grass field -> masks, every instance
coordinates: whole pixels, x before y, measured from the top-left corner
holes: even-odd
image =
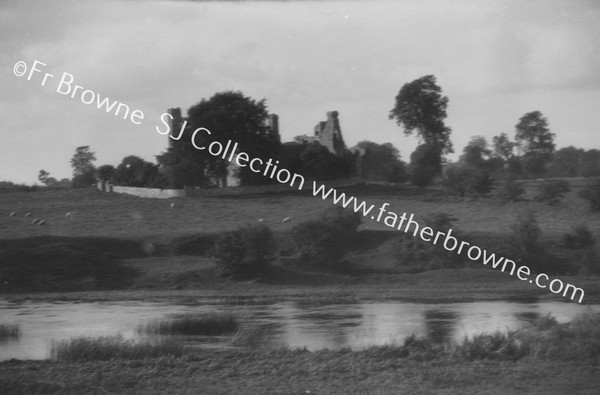
[[[93,189],[66,190],[42,190],[34,192],[6,192],[0,194],[0,250],[11,251],[10,258],[34,262],[31,273],[17,273],[22,279],[64,266],[64,273],[53,272],[34,284],[22,286],[16,280],[12,284],[0,284],[5,292],[42,291],[52,292],[120,289],[166,291],[186,289],[248,294],[306,293],[306,287],[317,293],[367,293],[375,286],[377,295],[439,300],[445,294],[448,299],[474,300],[487,293],[502,298],[512,294],[548,295],[504,274],[465,268],[456,276],[449,270],[410,275],[397,265],[394,237],[402,234],[368,218],[363,218],[361,242],[352,246],[347,259],[365,270],[362,277],[304,272],[300,273],[279,269],[259,282],[234,283],[220,278],[215,273],[213,259],[207,253],[215,235],[262,219],[281,238],[296,224],[321,217],[322,211],[333,205],[308,193],[225,197],[194,197],[169,200],[146,199],[125,195],[102,193]],[[511,232],[511,225],[526,212],[536,211],[544,241],[553,249],[563,234],[584,223],[595,234],[600,233],[600,214],[589,212],[586,202],[572,190],[558,206],[526,201],[502,205],[491,199],[457,199],[444,196],[435,188],[422,190],[409,187],[356,186],[342,190],[377,207],[387,201],[389,211],[412,213],[421,225],[427,214],[444,212],[456,217],[455,228],[486,241],[504,238]],[[573,283],[586,287],[588,296],[595,296],[599,287],[596,277],[577,276]],[[66,279],[74,267],[81,272],[76,278]],[[43,226],[32,225],[32,218],[45,219]],[[286,216],[292,219],[283,223]]]

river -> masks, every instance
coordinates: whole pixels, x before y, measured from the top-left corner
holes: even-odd
[[[212,312],[232,312],[241,317],[244,324],[260,327],[264,344],[268,347],[305,347],[310,350],[347,348],[359,349],[374,345],[401,344],[406,337],[414,334],[437,341],[460,340],[475,334],[517,329],[546,314],[551,314],[560,322],[566,322],[587,311],[600,311],[600,305],[584,306],[573,303],[555,302],[541,302],[525,303],[498,301],[429,304],[395,301],[340,304],[327,304],[298,300],[264,304],[222,303],[217,300],[183,304],[131,301],[107,302],[40,302],[36,301],[14,302],[0,300],[0,324],[18,324],[22,333],[18,339],[0,341],[0,360],[17,359],[48,359],[52,341],[81,336],[110,336],[120,334],[127,339],[136,337],[135,327],[157,318],[173,318],[179,315]],[[186,340],[201,346],[226,346],[227,338],[199,338]]]

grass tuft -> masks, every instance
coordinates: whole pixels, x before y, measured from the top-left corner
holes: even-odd
[[[213,313],[200,316],[188,315],[174,319],[166,320],[154,320],[146,324],[140,325],[136,329],[136,333],[144,335],[184,335],[191,336],[195,335],[216,336],[234,333],[239,328],[239,323],[235,316],[229,313]]]
[[[86,337],[82,337],[65,340],[52,343],[51,352],[51,359],[57,361],[96,361],[116,359],[127,359],[125,360],[137,359],[154,358],[164,356],[181,356],[184,352],[184,348],[183,343],[172,339],[166,340],[158,340],[139,342],[132,340],[127,340],[118,335],[114,337],[102,337],[96,338]]]

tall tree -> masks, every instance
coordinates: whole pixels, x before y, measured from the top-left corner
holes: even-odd
[[[93,162],[96,160],[95,153],[91,151],[89,146],[81,146],[76,148],[75,154],[73,156],[70,161],[71,166],[73,169],[73,176],[80,176],[90,172],[94,172],[95,168]]]
[[[522,159],[524,170],[529,174],[533,176],[539,176],[544,173],[546,165],[551,161],[555,147],[554,140],[555,134],[550,132],[547,120],[540,111],[533,111],[522,116],[516,126],[516,132],[515,139],[520,152],[522,153]]]
[[[240,92],[228,91],[217,93],[207,100],[203,99],[188,110],[189,127],[192,131],[202,127],[209,130],[213,133],[209,136],[203,133],[200,137],[205,140],[206,146],[214,141],[219,141],[224,147],[228,140],[238,144],[238,149],[253,157],[267,159],[276,155],[280,145],[278,135],[268,125],[268,114],[265,100],[256,101]],[[227,182],[229,161],[220,157],[214,157],[206,151],[198,151],[198,155],[204,155],[207,171],[220,179],[221,186],[227,186]],[[268,182],[265,176],[258,180],[253,179],[257,175],[247,166],[239,170],[240,183],[244,185],[260,181]]]
[[[96,160],[95,153],[91,151],[89,146],[81,146],[76,148],[75,153],[70,161],[71,166],[73,169],[73,187],[88,187],[96,182],[95,173],[95,167],[93,163]]]
[[[502,133],[499,135],[493,137],[492,144],[493,147],[492,156],[502,159],[505,164],[513,155],[513,151],[515,143],[510,141],[509,137],[506,133]]]
[[[453,152],[452,145],[450,138],[451,129],[443,123],[447,115],[446,111],[448,104],[448,98],[442,95],[442,89],[437,85],[435,76],[428,75],[403,85],[395,99],[395,105],[389,114],[389,119],[395,119],[397,124],[402,127],[406,135],[411,135],[415,130],[423,143],[438,151],[440,156],[449,153]]]

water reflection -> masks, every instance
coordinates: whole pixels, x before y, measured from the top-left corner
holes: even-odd
[[[457,327],[459,315],[453,311],[449,311],[438,309],[434,310],[428,310],[424,313],[426,336],[433,341],[439,343],[453,339],[453,335],[456,327]]]
[[[36,302],[14,303],[0,301],[0,324],[19,324],[21,335],[19,339],[0,342],[0,361],[12,358],[25,359],[47,359],[52,340],[59,340],[77,336],[109,336],[119,334],[127,338],[136,337],[135,329],[137,325],[159,318],[170,318],[183,314],[205,313],[219,311],[230,311],[242,318],[244,327],[254,328],[263,347],[299,347],[313,350],[346,348],[359,349],[373,345],[402,344],[405,338],[413,334],[438,342],[458,340],[481,333],[516,329],[550,313],[560,322],[570,321],[578,314],[589,310],[600,311],[600,306],[586,307],[572,303],[550,302],[537,303],[491,302],[428,304],[397,302],[333,304],[290,301],[270,304],[246,304],[220,300],[202,301],[198,303],[172,304],[150,302],[86,303],[67,302],[55,303],[40,303]],[[209,339],[198,337],[189,339],[190,343],[202,346],[222,346],[230,340],[226,337]]]

